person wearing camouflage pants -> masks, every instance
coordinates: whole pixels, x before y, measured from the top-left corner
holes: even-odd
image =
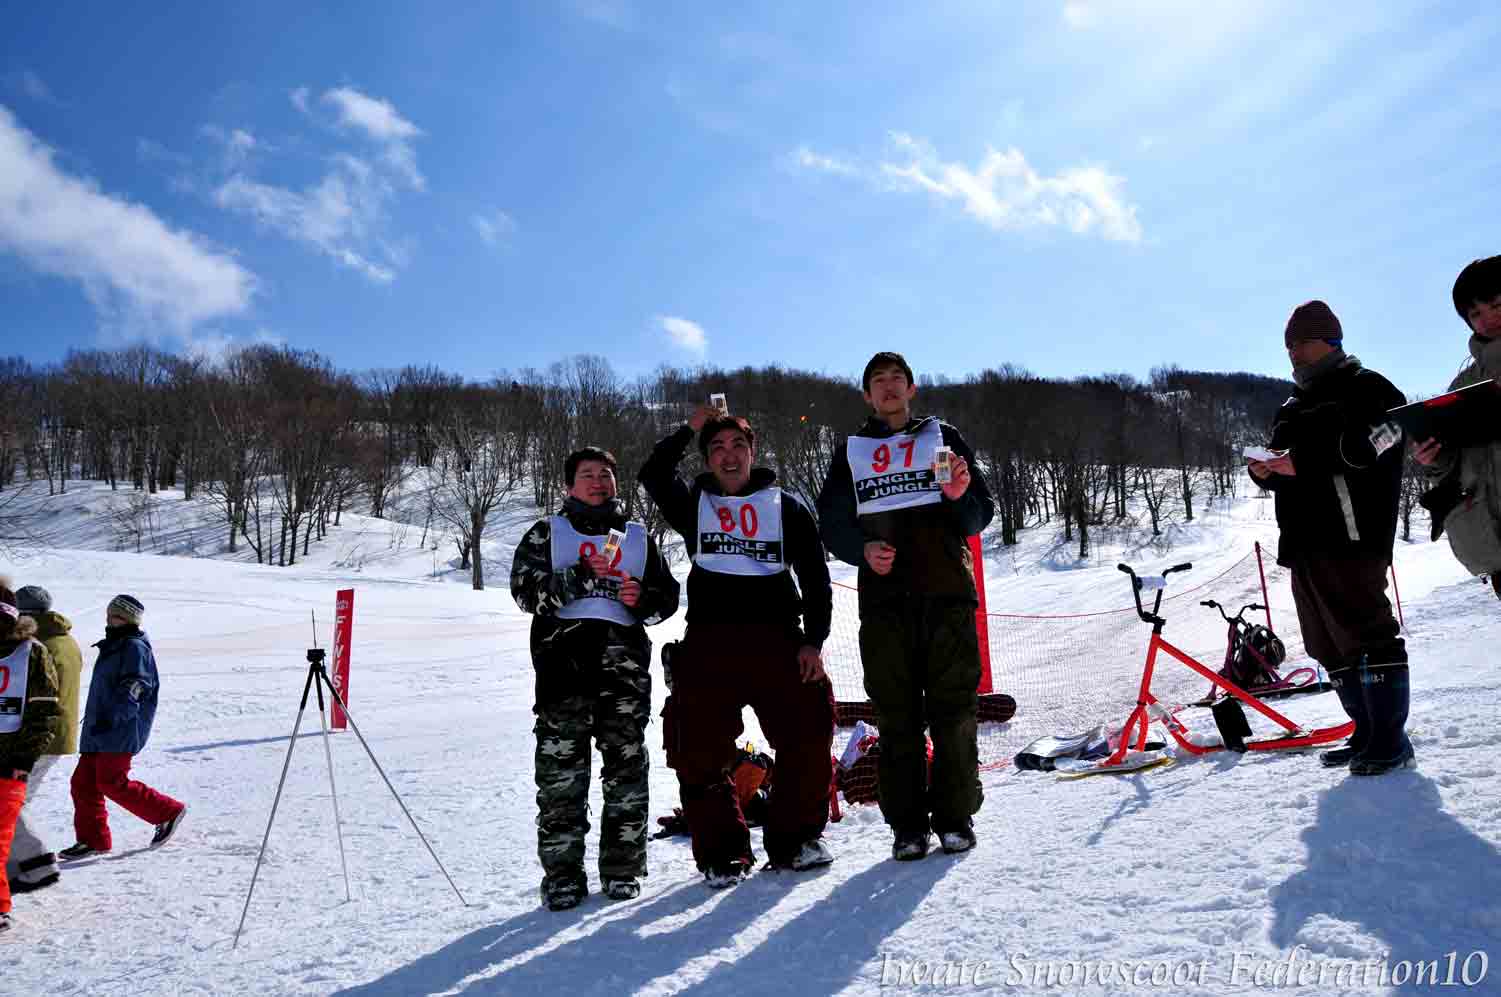
[[[543,869],[542,900],[553,911],[576,907],[587,893],[584,863],[592,740],[600,749],[603,801],[598,870],[605,894],[615,900],[639,896],[639,878],[646,875],[646,832],[648,813],[646,726],[649,720],[651,643],[643,627],[668,619],[678,608],[679,585],[642,525],[627,522],[616,492],[614,456],[594,447],[572,453],[564,465],[569,494],[559,514],[532,525],[518,546],[512,567],[511,592],[521,610],[533,614],[531,649],[536,675],[535,715],[538,852]],[[624,534],[612,547],[606,543],[611,530]]]

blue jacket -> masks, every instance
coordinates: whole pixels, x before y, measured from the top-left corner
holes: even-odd
[[[81,752],[138,753],[143,749],[149,737],[157,705],[159,684],[153,650],[146,635],[136,627],[122,627],[93,646],[99,650],[89,688],[80,744]]]

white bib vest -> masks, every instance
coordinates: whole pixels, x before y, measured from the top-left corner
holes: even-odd
[[[937,447],[943,443],[938,419],[928,419],[919,424],[914,432],[897,434],[882,438],[851,436],[847,443],[847,458],[851,469],[857,503],[857,515],[864,515],[937,503],[943,499],[933,466]]]
[[[746,576],[774,575],[786,571],[783,549],[782,514],[782,493],[780,487],[770,486],[747,496],[729,497],[702,492],[699,503],[697,549],[693,559],[696,566],[719,573]]]
[[[28,639],[21,642],[14,651],[0,661],[0,734],[15,733],[21,729],[29,676],[29,661],[32,641]]]
[[[615,555],[609,578],[595,580],[594,596],[569,601],[555,613],[562,619],[596,619],[630,626],[639,622],[628,607],[619,601],[619,589],[626,577],[641,578],[644,574],[647,558],[647,532],[643,524],[628,522],[626,526],[626,538]],[[551,560],[556,571],[596,553],[602,553],[608,534],[579,534],[565,517],[555,516],[551,518]]]

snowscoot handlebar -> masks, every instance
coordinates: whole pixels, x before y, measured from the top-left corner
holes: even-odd
[[[1165,589],[1165,579],[1170,574],[1191,569],[1191,563],[1186,562],[1165,569],[1159,579],[1152,579],[1156,584],[1152,586],[1157,591],[1151,613],[1145,611],[1140,594],[1144,587],[1144,580],[1138,576],[1130,566],[1123,563],[1118,564],[1118,570],[1129,575],[1132,582],[1132,589],[1138,615],[1143,621],[1159,627],[1165,624],[1165,620],[1158,614]]]
[[[1244,614],[1249,611],[1256,611],[1265,609],[1265,605],[1254,603],[1248,604],[1242,607],[1238,613],[1233,617],[1229,615],[1225,607],[1214,600],[1201,600],[1200,605],[1217,610],[1227,623],[1235,623],[1244,625]]]

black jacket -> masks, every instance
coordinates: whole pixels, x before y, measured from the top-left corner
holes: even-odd
[[[1349,357],[1307,387],[1297,387],[1272,420],[1270,448],[1290,450],[1296,474],[1292,476],[1275,475],[1256,484],[1273,491],[1280,536],[1278,563],[1287,566],[1303,555],[1374,554],[1390,560],[1395,537],[1403,464],[1403,440],[1378,455],[1369,437],[1372,429],[1386,420],[1386,410],[1405,403],[1405,396],[1382,375],[1361,365],[1355,357]]]
[[[734,623],[765,622],[800,629],[806,643],[821,648],[829,633],[832,613],[832,591],[823,547],[813,515],[799,499],[784,490],[781,497],[784,559],[791,570],[765,576],[737,576],[693,566],[688,576],[688,623]],[[701,493],[723,494],[711,473],[700,474],[690,487],[677,473],[677,467],[694,437],[693,430],[686,424],[657,444],[639,474],[639,481],[661,511],[668,524],[683,537],[690,558],[697,552],[699,504]],[[775,484],[775,474],[769,468],[754,467],[749,484],[741,494],[748,495]]]
[[[982,532],[994,516],[994,502],[970,448],[954,427],[940,422],[942,441],[972,467],[968,489],[961,499],[858,517],[853,479],[844,446],[838,449],[817,502],[821,533],[830,550],[844,562],[858,566],[861,601],[900,594],[914,594],[977,601],[968,537]],[[877,576],[864,560],[864,544],[871,540],[885,540],[898,550],[891,573]],[[871,417],[856,435],[879,438],[896,435],[884,420]],[[911,419],[901,430],[911,432],[925,420]]]

